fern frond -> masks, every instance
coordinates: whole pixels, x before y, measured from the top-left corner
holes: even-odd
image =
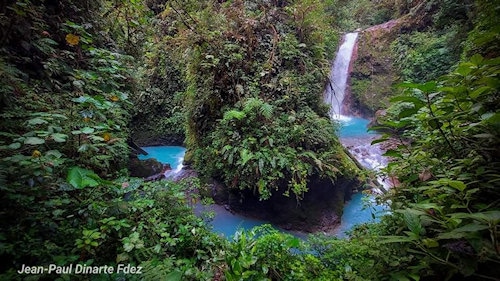
[[[226,121],[229,121],[235,119],[241,120],[246,117],[246,116],[245,112],[240,111],[236,110],[230,110],[226,112],[225,111],[223,119]]]
[[[261,99],[253,97],[251,98],[250,98],[245,101],[243,111],[245,112],[249,112],[254,110],[260,108],[263,103],[264,103]]]
[[[268,103],[263,103],[260,107],[260,113],[267,119],[268,119],[272,118],[273,112],[273,106]]]

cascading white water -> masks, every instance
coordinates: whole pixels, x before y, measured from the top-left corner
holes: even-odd
[[[354,47],[359,33],[349,33],[344,36],[343,41],[338,51],[332,67],[328,85],[327,85],[324,96],[324,100],[326,103],[331,105],[330,113],[331,119],[340,119],[343,112],[342,105],[345,95],[347,80],[349,73],[349,67]]]

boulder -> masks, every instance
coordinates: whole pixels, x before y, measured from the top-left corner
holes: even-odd
[[[136,157],[132,157],[129,161],[128,167],[131,176],[136,177],[148,178],[159,174],[163,174],[165,171],[170,169],[170,165],[165,165],[153,158],[148,159],[144,160],[141,160]]]

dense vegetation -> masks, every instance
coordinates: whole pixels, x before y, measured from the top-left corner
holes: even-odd
[[[9,280],[317,280],[498,280],[500,206],[499,205],[500,145],[498,15],[500,10],[494,1],[429,1],[343,1],[339,0],[253,1],[26,1],[4,1],[0,7],[0,193],[2,204],[0,208],[0,279]],[[281,185],[299,199],[307,189],[307,179],[314,174],[327,177],[354,176],[355,171],[334,135],[334,125],[329,121],[320,97],[329,64],[341,31],[376,24],[414,12],[424,13],[406,20],[422,19],[422,28],[396,34],[392,47],[403,83],[389,93],[393,97],[379,128],[387,133],[377,142],[398,140],[397,146],[385,153],[393,159],[386,170],[398,183],[385,197],[391,201],[392,213],[378,224],[359,226],[347,240],[317,235],[305,241],[266,227],[237,233],[232,242],[213,234],[203,221],[211,216],[195,217],[192,208],[199,200],[197,193],[207,186],[196,177],[176,183],[168,181],[150,182],[128,177],[129,133],[154,137],[174,136],[176,142],[184,137],[191,152],[190,161],[204,176],[222,179],[229,188],[254,190],[265,200]],[[78,264],[94,266],[128,264],[141,266],[143,274],[79,275],[54,274],[18,275],[21,266]]]
[[[353,178],[355,171],[334,136],[333,127],[327,115],[327,109],[322,103],[321,93],[329,67],[327,59],[334,54],[332,42],[337,42],[336,34],[329,29],[324,1],[298,1],[291,5],[277,4],[266,1],[236,1],[213,5],[171,3],[162,15],[175,18],[175,32],[170,40],[178,43],[177,53],[185,53],[183,60],[188,67],[186,71],[187,87],[185,102],[188,123],[187,130],[188,161],[203,175],[219,179],[232,188],[253,190],[266,200],[279,185],[288,182],[288,193],[300,197],[307,191],[307,179],[315,173],[335,179],[340,174]],[[176,9],[189,14],[175,14]]]

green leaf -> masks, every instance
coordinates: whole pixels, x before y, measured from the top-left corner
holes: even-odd
[[[456,71],[456,73],[462,75],[462,76],[466,76],[472,72],[473,68],[474,65],[470,63],[463,63],[461,64],[460,64]]]
[[[129,252],[134,249],[134,245],[130,243],[124,243],[123,247],[124,249],[124,251]]]
[[[437,237],[437,239],[441,240],[442,239],[461,239],[465,237],[465,233],[461,232],[457,232],[451,231],[452,232],[447,232],[439,234]]]
[[[169,274],[165,276],[165,280],[168,281],[181,281],[182,279],[182,272],[176,270],[169,273]]]
[[[388,150],[382,155],[385,156],[390,157],[394,157],[401,158],[402,157],[401,153],[397,152],[399,151],[394,150],[390,150],[392,149]]]
[[[488,229],[489,227],[489,226],[485,224],[471,223],[453,230],[455,232],[475,232]]]
[[[500,113],[498,112],[494,113],[490,113],[484,114],[481,116],[481,119],[487,123],[496,125],[500,124]]]
[[[403,83],[396,85],[399,87],[411,89],[416,89],[420,90],[424,92],[429,92],[435,90],[437,86],[437,84],[435,81],[431,81],[423,84],[413,83]]]
[[[48,123],[49,122],[45,120],[37,117],[38,118],[35,118],[28,120],[28,124],[31,125],[36,125]]]
[[[90,147],[91,146],[87,143],[82,144],[80,147],[79,147],[77,151],[79,152],[83,152],[87,151]]]
[[[57,133],[55,133],[51,135],[52,139],[56,142],[65,142],[68,136],[65,134]]]
[[[46,143],[45,142],[45,140],[37,137],[27,137],[24,142],[24,144],[33,145],[37,145]]]
[[[402,110],[398,115],[399,118],[405,118],[413,115],[417,113],[419,109],[417,108],[410,108],[408,109]]]
[[[225,111],[223,119],[227,121],[234,119],[242,120],[242,119],[246,117],[246,116],[245,112],[240,111],[236,110],[231,110],[226,112]]]
[[[480,65],[484,60],[484,58],[479,54],[474,54],[470,59],[471,62],[476,65]]]
[[[297,238],[289,238],[291,239],[287,239],[286,243],[288,248],[295,248],[299,247],[300,243],[300,240]]]
[[[448,183],[448,185],[460,191],[463,191],[466,187],[465,183],[464,183],[461,181],[454,180],[450,180]]]
[[[94,187],[99,185],[100,177],[92,171],[87,169],[81,168],[76,166],[71,168],[68,172],[67,176],[67,180],[73,187],[77,189],[81,189],[87,187]]]
[[[8,146],[8,148],[13,150],[18,149],[21,147],[21,143],[16,142],[11,144]]]
[[[451,214],[451,218],[466,218],[484,222],[488,223],[497,224],[500,222],[500,211],[484,211],[486,212],[470,213],[455,213]]]
[[[427,238],[422,240],[423,244],[428,248],[434,248],[439,246],[438,240],[437,242],[436,240],[429,238]]]
[[[479,97],[484,93],[489,90],[491,90],[491,88],[487,86],[483,86],[471,92],[469,95],[472,99],[475,99]]]
[[[442,125],[442,123],[436,119],[429,119],[431,120],[427,120],[429,121],[427,122],[429,126],[433,129],[437,129],[441,127]]]
[[[381,143],[389,140],[389,138],[378,138],[380,139],[373,140],[371,143],[371,145],[378,144],[376,143]]]
[[[247,149],[243,149],[241,152],[240,150],[241,164],[243,167],[247,162],[253,158],[253,156],[252,152],[248,151]]]
[[[93,128],[87,127],[85,127],[81,129],[81,132],[84,134],[90,134],[94,133],[95,129]]]

